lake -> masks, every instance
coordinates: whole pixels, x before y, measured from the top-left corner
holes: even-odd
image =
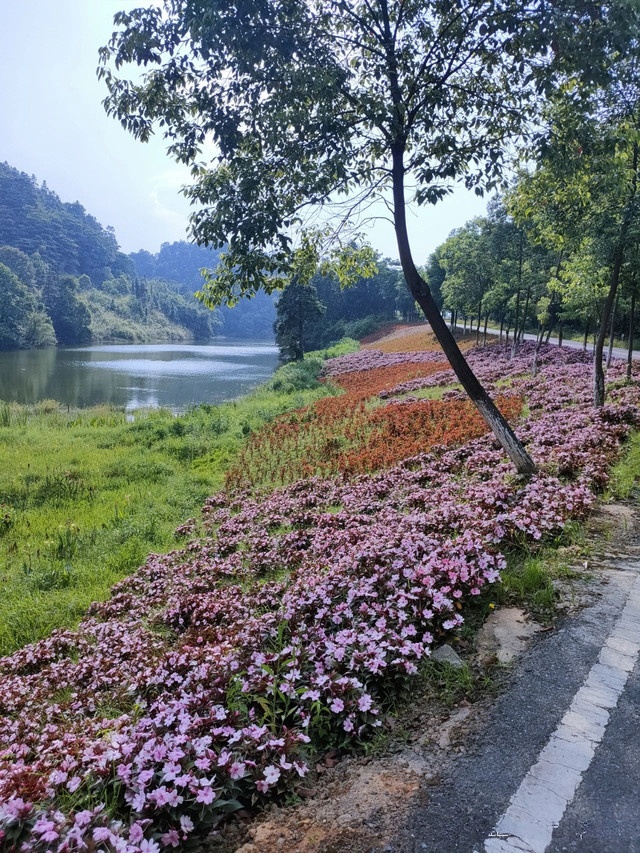
[[[53,348],[6,352],[0,352],[0,400],[31,403],[44,399],[53,399],[72,407],[84,407],[106,403],[129,410],[148,407],[165,407],[180,413],[198,402],[219,403],[242,395],[269,378],[278,365],[278,348],[272,343],[227,341],[209,345],[172,344],[102,345],[78,348]]]

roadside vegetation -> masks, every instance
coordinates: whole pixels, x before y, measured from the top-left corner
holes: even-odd
[[[288,794],[317,754],[362,748],[378,740],[382,719],[412,690],[442,691],[450,703],[492,687],[492,675],[465,668],[462,674],[429,663],[435,645],[458,638],[462,649],[495,603],[523,603],[542,619],[550,618],[555,596],[553,577],[571,571],[562,558],[554,566],[546,549],[571,541],[572,526],[586,517],[637,421],[638,386],[624,382],[624,366],[616,362],[609,373],[611,404],[601,409],[591,407],[591,364],[583,352],[525,344],[516,356],[497,345],[468,350],[469,362],[500,403],[541,470],[529,480],[518,479],[493,438],[474,422],[451,369],[433,352],[402,351],[382,340],[359,352],[352,342],[285,367],[249,398],[219,407],[200,407],[178,419],[161,412],[141,414],[128,424],[120,413],[31,411],[21,427],[32,447],[46,417],[60,467],[78,475],[55,480],[44,468],[30,484],[30,500],[69,481],[88,497],[90,484],[98,495],[100,465],[82,460],[79,441],[65,449],[58,434],[90,437],[98,457],[96,437],[111,444],[111,477],[117,481],[124,466],[147,473],[124,493],[131,496],[120,528],[115,518],[116,489],[85,501],[108,508],[101,558],[105,566],[126,545],[154,552],[113,571],[124,576],[108,596],[105,588],[85,616],[0,660],[4,691],[0,700],[0,826],[8,849],[46,851],[71,849],[89,841],[98,849],[157,850],[196,845],[232,811]],[[72,515],[65,495],[63,511],[47,529],[47,560],[38,571],[74,567],[73,536],[82,545],[84,524],[97,531],[100,521]],[[366,426],[358,436],[335,430],[340,452],[328,453],[321,412],[335,403],[361,406]],[[402,446],[397,417],[411,410],[421,440],[399,459],[373,453],[376,429],[394,427],[385,444]],[[262,476],[257,460],[267,447],[281,452],[285,475]],[[63,594],[79,595],[80,583],[74,588],[31,590],[34,611]],[[144,530],[153,518],[159,530],[152,548]],[[359,443],[365,467],[346,464]],[[10,507],[3,542],[19,522]],[[28,590],[29,575],[20,567],[15,583]],[[441,418],[455,425],[450,435],[438,427]],[[23,410],[7,409],[7,418],[26,417]],[[3,427],[19,448],[19,432]],[[440,391],[438,400],[415,396]],[[292,440],[278,439],[281,426]]]

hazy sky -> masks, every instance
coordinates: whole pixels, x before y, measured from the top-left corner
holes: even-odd
[[[146,145],[135,140],[115,120],[107,117],[101,103],[107,90],[95,75],[98,48],[109,40],[114,12],[150,3],[133,0],[0,0],[1,24],[0,39],[0,160],[43,181],[66,202],[78,201],[105,226],[113,226],[122,249],[127,252],[146,249],[155,253],[163,242],[185,239],[189,206],[178,190],[189,181],[188,170],[168,158],[162,138],[158,137]],[[485,202],[461,189],[452,199],[409,216],[416,262],[423,263],[431,251],[456,227],[485,210]],[[385,256],[397,257],[392,227],[388,222],[378,222],[369,235],[372,245]]]

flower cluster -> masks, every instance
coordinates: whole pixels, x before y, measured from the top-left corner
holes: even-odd
[[[509,378],[507,407],[527,401],[530,415],[517,430],[543,471],[525,484],[519,483],[492,436],[483,435],[456,447],[445,447],[446,440],[377,473],[350,477],[311,477],[262,494],[240,488],[212,496],[202,509],[202,536],[165,556],[152,555],[133,575],[115,586],[108,601],[93,605],[77,631],[61,631],[0,661],[0,848],[12,851],[112,850],[135,853],[187,848],[209,833],[233,810],[284,790],[305,773],[307,749],[363,739],[377,727],[384,699],[413,674],[436,640],[461,625],[464,602],[498,578],[506,546],[539,540],[587,513],[593,501],[592,485],[601,485],[632,424],[637,424],[637,389],[618,389],[611,405],[596,411],[589,406],[591,373],[583,358],[545,347],[537,354],[537,376],[531,376],[531,351],[525,348],[516,360],[496,348],[473,352],[475,369],[488,384]],[[348,357],[329,367],[336,375],[353,373],[356,358]],[[388,366],[370,352],[358,358],[371,369]],[[413,412],[412,403],[387,405],[378,411]],[[195,527],[191,519],[177,533],[188,536]]]
[[[288,484],[304,477],[367,473],[392,464],[439,441],[453,444],[481,434],[487,427],[475,412],[471,412],[471,421],[467,421],[471,406],[462,411],[445,410],[442,404],[422,401],[414,412],[398,413],[389,407],[372,411],[369,401],[385,389],[410,378],[431,376],[447,368],[441,357],[423,362],[402,361],[396,356],[393,363],[339,373],[332,376],[332,381],[346,392],[341,396],[324,398],[301,410],[281,416],[248,440],[226,478],[227,488]],[[399,431],[396,425],[401,418],[407,421],[407,427]],[[343,359],[334,359],[329,365],[341,364]]]

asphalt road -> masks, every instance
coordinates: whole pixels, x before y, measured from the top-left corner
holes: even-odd
[[[582,350],[584,347],[583,342],[566,339],[563,339],[563,347]],[[613,356],[626,361],[627,357],[627,348],[613,347]],[[537,340],[536,334],[525,334],[524,337],[526,341],[533,341]],[[487,328],[487,333],[497,336],[500,334],[499,329],[491,329]],[[633,359],[640,359],[640,350],[634,349]],[[548,343],[558,345],[558,337],[551,337]],[[587,342],[587,351],[592,352],[594,348],[593,342]],[[605,357],[609,347],[605,346]]]
[[[577,616],[568,618],[551,634],[541,634],[515,668],[510,687],[494,706],[488,723],[437,787],[425,787],[419,804],[388,847],[397,853],[486,853],[520,851],[562,853],[640,853],[640,738],[638,732],[640,705],[640,668],[636,658],[623,656],[621,690],[607,711],[594,707],[577,716],[578,728],[589,725],[588,714],[601,715],[600,739],[589,751],[577,730],[567,736],[565,723],[572,715],[578,691],[597,693],[589,686],[594,672],[610,670],[598,663],[613,651],[604,645],[633,646],[624,639],[616,644],[615,636],[626,637],[628,632],[640,648],[640,561],[636,558],[612,564],[604,576],[607,583],[595,582],[594,603]],[[554,766],[539,760],[560,744],[577,755],[590,754],[590,760],[574,765],[562,756],[552,772],[551,788],[561,789],[565,778],[576,780],[557,815],[553,814],[559,800],[553,792],[547,802],[521,800],[533,767]],[[513,829],[508,815],[524,816],[524,830]]]

